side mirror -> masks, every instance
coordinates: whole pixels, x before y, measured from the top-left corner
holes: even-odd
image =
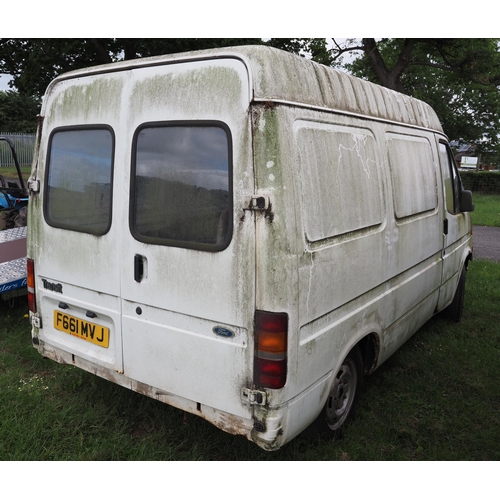
[[[471,191],[466,190],[462,190],[460,194],[460,211],[463,212],[473,212],[474,210],[474,205],[472,201],[472,195]]]

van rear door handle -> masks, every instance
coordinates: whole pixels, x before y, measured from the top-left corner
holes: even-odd
[[[144,256],[137,254],[134,257],[134,280],[139,283],[141,282],[144,276],[144,260],[145,260]]]

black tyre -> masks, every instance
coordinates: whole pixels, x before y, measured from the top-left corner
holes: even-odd
[[[359,395],[363,376],[363,365],[361,353],[356,346],[348,355],[344,360],[338,372],[335,377],[332,385],[325,405],[317,419],[313,423],[308,430],[308,434],[318,434],[326,438],[331,438],[340,437],[345,426],[352,420]]]
[[[459,322],[461,319],[463,311],[464,300],[465,294],[466,270],[465,264],[460,275],[459,281],[452,303],[448,307],[446,311],[448,318],[452,321]]]

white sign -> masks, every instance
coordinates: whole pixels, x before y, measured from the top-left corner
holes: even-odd
[[[473,168],[475,169],[477,167],[478,159],[477,157],[471,157],[463,156],[461,160],[460,168]]]

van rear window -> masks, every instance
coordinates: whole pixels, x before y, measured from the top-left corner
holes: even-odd
[[[134,144],[133,187],[130,220],[131,230],[135,238],[143,242],[212,251],[220,251],[227,247],[232,235],[231,143],[229,129],[218,122],[199,124],[155,124],[143,126],[136,132]]]
[[[111,191],[113,164],[114,136],[109,128],[80,128],[76,129],[58,129],[51,135],[48,162],[48,174],[44,209],[47,222],[52,226],[101,236],[109,230],[111,223]]]

